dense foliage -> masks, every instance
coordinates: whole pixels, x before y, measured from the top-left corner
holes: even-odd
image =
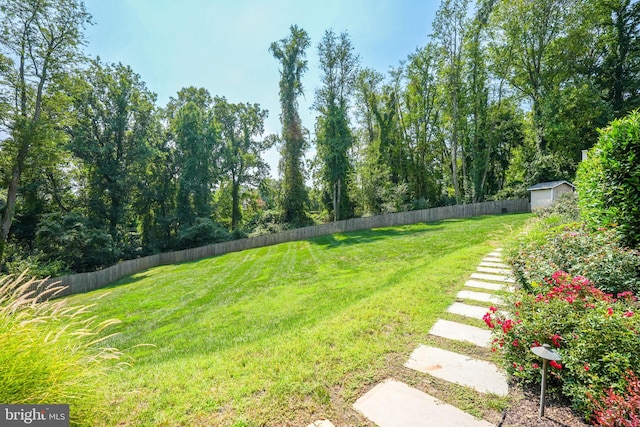
[[[92,19],[81,0],[0,0],[0,251],[0,269],[12,271],[30,265],[39,272],[87,271],[121,260],[230,238],[218,228],[224,227],[233,238],[320,221],[500,198],[525,197],[527,187],[540,181],[572,178],[581,152],[595,145],[599,128],[639,107],[640,35],[640,5],[632,0],[516,0],[494,1],[442,0],[428,41],[387,73],[361,67],[348,33],[326,32],[318,45],[321,82],[313,89],[317,123],[303,124],[297,110],[307,68],[306,52],[312,41],[305,30],[293,25],[288,36],[263,47],[275,57],[280,71],[281,135],[264,135],[267,111],[252,103],[232,103],[204,88],[184,87],[164,106],[157,105],[156,95],[128,65],[86,60],[83,54],[84,28]],[[627,242],[633,242],[637,204],[633,173],[634,137],[629,138],[620,154],[591,172],[619,176],[606,218],[594,218],[594,222],[619,222]],[[270,179],[263,155],[278,141],[281,155],[279,179]],[[622,148],[623,124],[631,121],[616,123],[603,144]],[[52,251],[70,241],[68,254]],[[313,143],[316,158],[304,158]],[[614,171],[619,167],[630,172],[626,178]]]
[[[640,353],[636,350],[640,336],[640,317],[637,313],[637,300],[630,291],[613,296],[605,293],[590,284],[589,280],[581,276],[572,276],[559,270],[546,281],[539,283],[534,282],[530,293],[520,291],[515,294],[509,308],[511,315],[503,315],[494,307],[485,316],[486,324],[494,330],[494,348],[500,348],[509,374],[526,383],[540,382],[541,360],[529,349],[545,344],[549,345],[562,356],[561,362],[550,362],[550,389],[571,399],[574,406],[589,416],[595,408],[593,399],[603,397],[610,387],[617,393],[623,393],[628,385],[624,375],[629,369],[637,372],[640,367]]]
[[[494,349],[501,349],[508,373],[525,383],[537,383],[540,379],[540,360],[530,351],[531,347],[548,344],[562,356],[561,362],[551,362],[551,390],[570,399],[575,407],[596,423],[603,426],[634,425],[624,423],[639,414],[640,408],[632,406],[638,400],[624,393],[634,388],[633,375],[640,371],[640,357],[637,351],[640,329],[639,305],[636,296],[640,291],[640,255],[638,251],[626,248],[616,228],[591,229],[579,221],[580,213],[575,195],[566,195],[549,207],[538,212],[538,217],[529,224],[527,233],[516,238],[506,251],[519,285],[519,290],[509,298],[508,315],[493,307],[484,318],[488,326],[494,330]]]
[[[580,210],[588,223],[595,227],[604,227],[616,225],[625,243],[631,247],[640,247],[640,166],[640,111],[636,110],[623,118],[613,121],[606,129],[602,130],[597,144],[591,149],[587,160],[580,165],[577,182],[580,188]]]
[[[586,275],[594,286],[608,293],[617,293],[629,290],[640,294],[640,252],[625,248],[620,242],[615,229],[608,230],[592,231],[578,224],[561,226],[537,234],[530,238],[518,248],[517,252],[509,254],[514,273],[519,283],[527,289],[532,282],[539,283],[550,277],[556,271],[561,270],[573,275]]]
[[[600,399],[595,399],[594,423],[602,427],[636,427],[640,426],[640,381],[633,372],[629,372],[626,377],[627,386],[626,390],[621,393],[614,391],[613,388],[609,389],[604,397]]]

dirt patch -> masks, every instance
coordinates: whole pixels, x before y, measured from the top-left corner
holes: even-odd
[[[510,395],[512,399],[512,403],[509,408],[504,411],[503,419],[498,427],[586,427],[591,426],[580,415],[571,409],[568,402],[555,399],[547,396],[545,403],[544,418],[538,419],[540,399],[539,390],[529,389],[523,389],[516,386],[511,388]]]

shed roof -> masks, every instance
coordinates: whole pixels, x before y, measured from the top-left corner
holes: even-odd
[[[559,186],[563,184],[566,184],[570,186],[575,189],[575,186],[569,182],[564,180],[560,180],[562,181],[556,181],[540,183],[535,185],[528,188],[527,191],[531,191],[540,190],[551,189]]]

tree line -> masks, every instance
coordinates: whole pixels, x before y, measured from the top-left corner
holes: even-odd
[[[280,71],[281,134],[264,136],[264,121],[269,113],[255,103],[229,103],[224,96],[212,96],[206,88],[184,87],[161,108],[155,95],[129,66],[86,59],[82,51],[83,31],[93,21],[81,0],[0,0],[0,216],[0,262],[4,271],[17,271],[28,266],[42,274],[92,270],[126,259],[161,251],[181,249],[290,227],[380,213],[523,196],[531,183],[573,177],[582,151],[596,143],[598,128],[640,106],[640,6],[636,0],[442,0],[428,41],[387,73],[363,67],[348,34],[327,30],[317,45],[322,84],[315,89],[313,108],[318,115],[312,131],[305,129],[298,112],[311,41],[306,31],[294,25],[287,36],[267,47]],[[280,152],[279,179],[271,178],[262,154],[275,145]],[[316,155],[305,157],[312,145]]]

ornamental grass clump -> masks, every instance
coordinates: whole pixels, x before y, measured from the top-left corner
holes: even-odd
[[[24,274],[16,278],[8,277],[0,278],[0,385],[0,401],[4,404],[70,404],[71,425],[89,425],[108,409],[100,384],[106,371],[119,365],[122,353],[115,349],[100,345],[112,335],[105,335],[105,329],[118,322],[114,320],[98,322],[96,317],[88,314],[89,306],[68,307],[65,300],[47,300],[59,293],[63,287],[44,288],[43,281],[25,278]]]
[[[503,314],[493,307],[484,317],[485,322],[494,332],[494,351],[502,350],[508,374],[526,384],[540,383],[542,361],[530,351],[532,347],[548,344],[563,357],[559,362],[550,363],[549,391],[569,398],[574,407],[589,418],[594,410],[594,399],[601,399],[609,389],[622,394],[627,388],[626,372],[640,372],[640,316],[636,297],[630,292],[623,292],[616,295],[608,294],[593,286],[584,276],[573,277],[563,271],[557,271],[545,282],[532,284],[530,293],[519,291],[513,294],[508,316]]]

